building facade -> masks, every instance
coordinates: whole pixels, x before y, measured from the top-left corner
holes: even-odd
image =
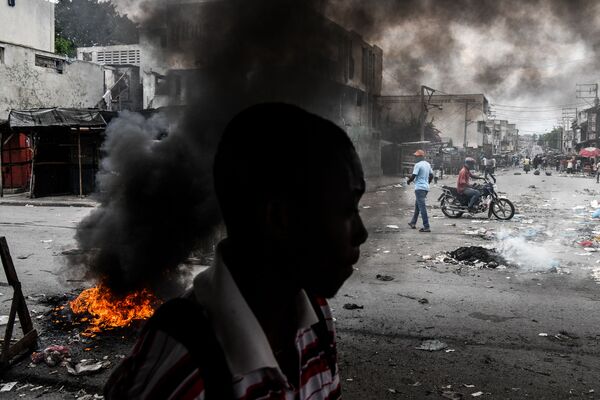
[[[491,147],[491,153],[494,155],[511,154],[517,152],[519,148],[519,130],[517,129],[516,124],[512,124],[506,120],[493,119],[486,122],[487,140]]]
[[[50,0],[15,0],[0,2],[0,42],[11,44],[19,45],[47,52],[54,52],[54,47],[55,33],[54,2]]]
[[[424,99],[418,95],[380,96],[378,100],[380,111],[380,119],[379,124],[384,135],[388,136],[386,131],[397,129],[398,126],[420,118],[424,100],[427,111],[425,123],[431,123],[438,130],[442,141],[450,143],[455,147],[465,149],[475,149],[483,146],[485,142],[485,127],[489,105],[485,96],[481,94],[434,95]],[[394,136],[392,131],[389,136]]]

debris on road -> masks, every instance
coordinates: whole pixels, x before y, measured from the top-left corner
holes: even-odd
[[[30,253],[26,255],[17,256],[17,259],[23,260],[27,259],[33,255],[35,254],[32,253]]]
[[[472,393],[471,396],[474,397],[478,397],[483,395],[484,393],[480,391],[474,393]]]
[[[448,346],[447,344],[438,340],[434,339],[432,340],[427,340],[423,341],[419,347],[416,347],[416,349],[421,350],[434,352],[435,351],[439,351],[447,348]]]
[[[2,326],[8,324],[9,316],[7,315],[0,315],[0,326]]]
[[[45,362],[47,366],[53,367],[59,365],[65,361],[69,361],[71,356],[69,347],[57,345],[47,346],[42,352],[34,352],[31,356],[31,360],[33,364],[39,364]]]
[[[448,253],[451,258],[457,261],[465,263],[470,263],[471,265],[480,263],[483,267],[490,268],[496,268],[500,265],[507,265],[511,264],[493,249],[489,249],[479,246],[468,246],[466,247],[460,247],[457,249]]]
[[[12,390],[17,384],[17,382],[9,382],[4,384],[3,384],[1,388],[0,387],[0,392],[7,392]]]
[[[345,304],[344,304],[343,308],[347,310],[351,310],[364,309],[364,306],[359,305],[354,303],[347,303]]]
[[[390,224],[392,225],[386,225],[386,228],[393,229],[399,229],[399,227],[400,226],[396,225]]]
[[[377,280],[384,281],[391,281],[395,279],[393,276],[387,275],[377,274],[376,277]]]
[[[81,360],[80,362],[73,365],[72,363],[67,363],[66,367],[69,374],[77,376],[82,375],[95,373],[111,365],[110,361]]]

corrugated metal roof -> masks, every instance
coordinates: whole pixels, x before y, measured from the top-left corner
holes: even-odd
[[[102,116],[99,109],[82,109],[60,108],[44,108],[46,109],[23,110],[11,110],[9,114],[9,124],[10,128],[23,128],[46,127],[58,126],[69,127],[86,127],[91,128],[95,127],[100,128],[106,127],[106,122]]]

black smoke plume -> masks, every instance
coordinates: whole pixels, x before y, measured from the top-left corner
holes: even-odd
[[[326,66],[325,58],[307,57],[308,52],[316,52],[326,36],[337,34],[315,10],[319,4],[284,0],[261,0],[250,3],[243,1],[201,2],[201,6],[184,2],[172,8],[168,2],[150,2],[145,5],[141,28],[155,45],[162,62],[180,65],[180,70],[170,71],[182,78],[188,105],[174,109],[182,112],[176,116],[166,114],[147,119],[137,114],[123,113],[109,124],[104,150],[107,154],[97,178],[101,205],[78,226],[76,238],[82,254],[72,260],[71,266],[85,271],[88,278],[103,282],[119,294],[147,286],[162,292],[174,292],[181,280],[181,265],[200,240],[211,234],[220,220],[212,183],[212,163],[219,136],[228,120],[245,106],[262,101],[288,101],[323,114],[336,109],[336,100],[326,96],[327,87],[320,84],[313,72]]]

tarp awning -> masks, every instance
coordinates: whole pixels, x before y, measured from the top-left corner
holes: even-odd
[[[81,109],[59,108],[50,108],[48,109],[22,110],[11,110],[9,114],[9,125],[11,129],[16,128],[54,127],[56,126],[69,127],[103,128],[107,125],[99,109]]]

